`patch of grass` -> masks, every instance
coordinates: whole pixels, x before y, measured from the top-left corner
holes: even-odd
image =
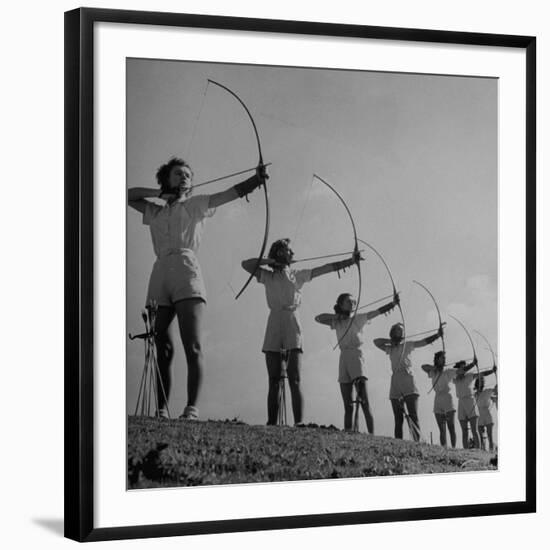
[[[196,422],[139,417],[128,417],[128,488],[133,489],[151,487],[163,487],[284,481],[454,472],[497,469],[491,464],[492,454],[474,450],[448,450],[435,446],[363,434],[342,432],[333,427],[310,425],[302,428],[250,426],[236,420]]]

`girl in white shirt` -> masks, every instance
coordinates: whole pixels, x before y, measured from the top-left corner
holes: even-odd
[[[369,312],[356,314],[350,327],[350,317],[356,308],[356,301],[350,293],[339,294],[334,308],[335,314],[324,313],[315,317],[315,321],[328,326],[336,332],[340,349],[338,380],[344,405],[344,429],[349,432],[352,428],[353,403],[352,399],[353,387],[355,383],[357,394],[357,398],[361,404],[369,434],[374,434],[374,421],[368,398],[367,381],[363,351],[363,328],[370,320],[383,313],[387,315],[397,304],[399,299],[397,295],[395,300],[379,308]]]
[[[168,329],[176,315],[188,365],[187,388],[187,404],[180,418],[198,419],[197,403],[203,373],[202,334],[202,320],[206,303],[206,294],[199,264],[196,255],[201,239],[204,221],[214,215],[216,208],[250,193],[268,179],[264,166],[258,166],[256,175],[224,191],[210,195],[191,196],[193,172],[188,163],[175,157],[158,169],[156,177],[161,190],[149,188],[132,188],[128,190],[128,205],[143,214],[143,223],[149,226],[154,249],[157,258],[150,277],[145,307],[158,306],[154,330],[160,376],[157,382],[157,416],[166,418],[168,414],[168,402],[171,390],[171,365],[173,358],[173,346]],[[149,199],[159,197],[166,202],[163,206],[153,203]]]
[[[478,426],[481,445],[481,449],[486,450],[485,441],[485,430],[487,431],[487,435],[490,451],[494,450],[493,434],[494,416],[493,418],[495,387],[484,389],[485,382],[483,377],[475,379],[474,387],[479,413],[479,419]],[[496,366],[495,366],[491,372],[496,372]]]
[[[262,351],[265,355],[268,377],[268,393],[267,404],[268,416],[267,425],[276,425],[279,407],[278,396],[279,383],[282,373],[283,361],[287,356],[287,367],[286,372],[290,389],[295,426],[302,426],[303,408],[304,401],[300,385],[301,358],[303,350],[302,331],[298,311],[301,304],[301,294],[303,285],[315,278],[332,272],[345,269],[362,259],[359,253],[353,254],[350,259],[326,264],[312,269],[295,270],[290,267],[293,262],[294,252],[290,245],[290,239],[280,239],[272,244],[267,259],[260,260],[260,266],[256,272],[256,280],[264,285],[269,313]],[[258,262],[256,258],[242,261],[242,268],[252,274]]]
[[[392,371],[389,396],[391,403],[395,421],[394,438],[403,439],[403,423],[406,406],[408,415],[409,427],[412,422],[411,434],[417,442],[420,438],[420,427],[418,418],[417,407],[419,393],[412,373],[410,355],[416,349],[431,344],[443,335],[442,327],[436,334],[417,341],[404,341],[404,328],[401,322],[391,326],[389,338],[378,338],[373,341],[375,345],[389,356]]]
[[[468,448],[468,430],[471,429],[474,448],[480,448],[480,441],[478,433],[478,421],[479,413],[477,400],[475,397],[473,388],[475,379],[494,373],[492,369],[477,373],[468,373],[467,371],[477,365],[477,358],[473,362],[467,365],[465,361],[458,361],[453,368],[457,369],[457,375],[453,381],[458,399],[458,417],[462,432],[462,442],[464,450]]]
[[[444,351],[437,351],[434,356],[434,365],[422,365],[421,367],[428,375],[433,380],[432,387],[435,393],[433,410],[440,433],[440,443],[442,447],[447,447],[447,428],[450,435],[452,448],[456,448],[456,440],[455,417],[456,407],[451,392],[450,383],[456,376],[457,371],[453,368],[444,369],[446,358]]]

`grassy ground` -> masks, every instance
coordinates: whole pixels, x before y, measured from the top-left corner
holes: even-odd
[[[320,427],[313,425],[302,428],[251,426],[235,421],[190,422],[140,417],[128,417],[128,481],[130,489],[150,487],[202,485],[395,475],[404,474],[454,472],[497,469],[493,454],[475,450],[446,450],[438,446],[354,433],[345,433],[333,427]]]

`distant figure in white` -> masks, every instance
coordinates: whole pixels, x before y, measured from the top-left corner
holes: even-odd
[[[267,425],[276,425],[279,407],[278,396],[279,383],[282,372],[283,358],[288,353],[287,373],[295,426],[302,426],[304,401],[300,385],[301,357],[303,350],[302,330],[297,311],[301,304],[302,285],[317,277],[349,267],[362,259],[359,254],[354,254],[350,259],[330,263],[311,269],[294,269],[290,267],[293,262],[294,252],[290,244],[290,239],[279,239],[272,244],[267,259],[261,259],[260,265],[255,275],[258,282],[264,285],[269,313],[262,350],[264,354],[268,373]],[[242,261],[242,268],[252,274],[259,262],[256,258]]]
[[[440,445],[447,448],[447,428],[450,435],[452,449],[456,448],[456,440],[455,417],[456,409],[450,386],[451,381],[455,379],[458,370],[451,367],[445,369],[446,356],[444,351],[437,351],[434,356],[434,365],[427,364],[420,366],[428,375],[432,380],[432,388],[435,393],[433,410],[440,435]]]
[[[485,435],[486,430],[490,452],[494,450],[493,431],[494,419],[493,415],[496,387],[484,388],[485,384],[484,377],[476,378],[474,385],[479,413],[479,420],[478,424],[481,446],[482,450],[486,450]],[[496,372],[497,368],[495,365],[492,372]]]
[[[336,332],[340,352],[338,372],[338,380],[344,407],[344,429],[349,432],[352,428],[353,403],[352,398],[354,383],[356,387],[357,398],[361,405],[369,435],[374,433],[374,420],[368,397],[366,369],[363,348],[364,341],[363,330],[367,322],[382,314],[387,314],[398,304],[399,298],[397,294],[393,301],[377,309],[363,313],[357,313],[350,322],[350,318],[358,305],[351,293],[341,293],[333,307],[335,314],[325,313],[316,316],[315,320],[319,323],[326,325]]]
[[[478,422],[479,414],[477,398],[474,394],[474,381],[478,378],[490,375],[495,371],[491,369],[479,373],[470,373],[467,371],[477,365],[477,358],[473,362],[467,365],[465,361],[460,361],[454,365],[457,370],[457,375],[453,381],[458,399],[458,418],[461,426],[462,434],[462,442],[464,450],[469,448],[468,433],[469,429],[471,430],[474,448],[480,449],[480,440],[478,432]]]
[[[419,393],[412,373],[410,355],[414,349],[421,348],[434,342],[443,335],[443,328],[433,335],[417,341],[404,341],[404,328],[402,323],[397,323],[392,326],[389,334],[390,338],[378,338],[374,340],[374,345],[389,355],[392,371],[389,396],[391,403],[395,421],[394,438],[403,439],[403,423],[406,406],[409,426],[412,422],[412,436],[417,442],[420,438],[420,427],[418,418],[417,405]]]
[[[200,268],[196,255],[200,243],[205,219],[214,215],[216,208],[250,193],[264,182],[267,177],[264,166],[259,166],[254,176],[222,192],[212,194],[191,196],[193,173],[189,164],[180,158],[173,158],[157,170],[156,177],[160,190],[153,188],[132,188],[128,190],[128,205],[143,214],[143,223],[149,226],[156,256],[149,282],[146,305],[156,302],[158,309],[154,328],[160,374],[158,384],[158,408],[155,414],[163,419],[168,416],[167,406],[172,384],[171,368],[174,352],[168,329],[173,320],[177,316],[181,338],[186,356],[188,369],[187,382],[187,403],[180,418],[192,420],[198,419],[199,413],[197,406],[203,371],[203,355],[201,345],[202,320],[206,301],[206,293]],[[159,197],[166,202],[162,206],[148,200]]]

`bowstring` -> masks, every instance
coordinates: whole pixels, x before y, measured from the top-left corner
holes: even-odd
[[[184,150],[184,158],[188,159],[189,154],[191,150],[191,147],[195,137],[197,131],[199,120],[202,114],[206,100],[207,92],[209,84],[208,79],[203,91],[201,100],[200,107],[195,118],[192,132],[190,138],[186,147]]]
[[[313,186],[314,178],[312,177],[310,182],[305,200],[299,216],[298,221],[293,237],[292,241],[295,247],[299,228],[300,228],[303,218],[305,210],[308,204]]]

